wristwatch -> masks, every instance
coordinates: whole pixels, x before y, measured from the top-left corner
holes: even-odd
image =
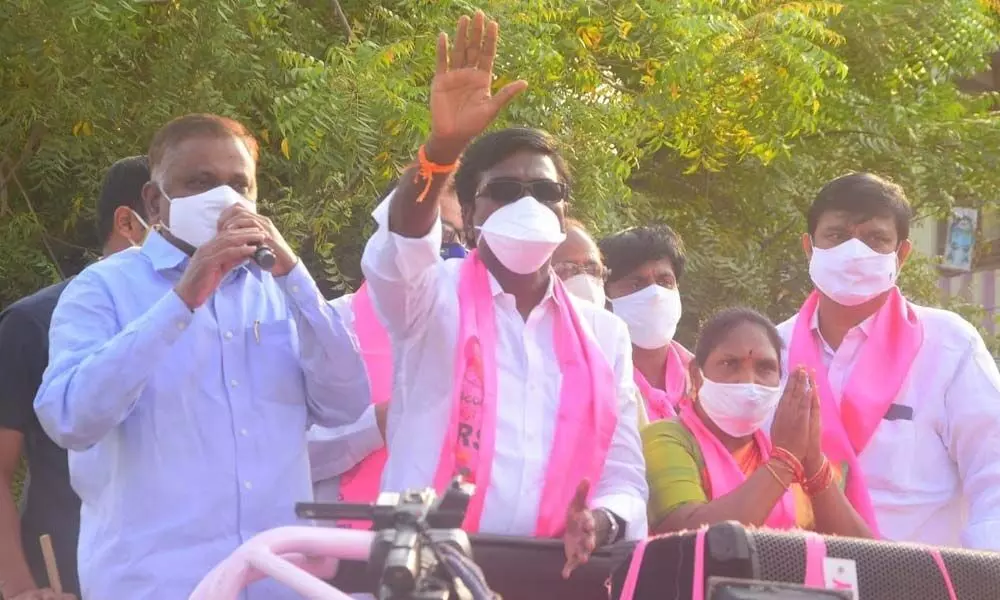
[[[609,522],[609,526],[607,538],[604,542],[605,545],[613,544],[619,539],[621,532],[621,527],[619,523],[619,518],[613,512],[606,508],[602,507],[598,507],[594,511],[603,513]]]

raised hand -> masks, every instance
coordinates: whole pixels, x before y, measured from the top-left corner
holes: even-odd
[[[803,463],[810,448],[811,435],[810,430],[812,401],[810,380],[804,368],[800,367],[790,373],[781,399],[777,407],[771,429],[771,440],[774,446],[783,448],[795,456],[799,461]]]
[[[493,97],[491,90],[498,38],[498,24],[491,20],[487,22],[483,12],[478,11],[472,19],[464,15],[458,22],[454,42],[449,52],[448,35],[443,33],[438,38],[436,72],[432,83],[430,100],[431,118],[431,139],[427,149],[430,159],[440,164],[449,164],[455,161],[467,144],[488,128],[502,108],[528,86],[523,79],[509,83]]]

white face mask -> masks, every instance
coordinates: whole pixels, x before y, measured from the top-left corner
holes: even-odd
[[[678,288],[670,289],[654,284],[631,294],[611,300],[614,313],[623,319],[628,326],[633,345],[650,350],[664,347],[670,343],[673,338],[683,311]]]
[[[701,407],[706,414],[722,431],[731,436],[739,438],[751,435],[757,430],[770,418],[780,399],[781,388],[742,383],[736,384],[717,383],[703,377],[703,383],[698,393],[698,399]]]
[[[585,273],[580,273],[569,278],[563,281],[565,288],[572,294],[584,300],[591,302],[604,309],[606,303],[606,299],[603,281]]]
[[[809,270],[812,281],[819,290],[835,302],[844,306],[856,306],[864,303],[887,291],[894,286],[897,275],[897,255],[894,251],[887,254],[879,254],[855,237],[830,249],[818,249],[814,245]]]
[[[506,268],[515,273],[524,275],[536,272],[548,261],[555,250],[566,238],[556,214],[532,197],[526,196],[512,203],[503,206],[490,215],[479,229],[484,240],[493,254]]]
[[[223,185],[193,196],[170,198],[160,187],[162,192],[169,202],[169,231],[178,238],[197,248],[214,238],[218,231],[218,219],[225,210],[238,203],[242,203],[249,209],[255,212],[255,205],[228,185]]]

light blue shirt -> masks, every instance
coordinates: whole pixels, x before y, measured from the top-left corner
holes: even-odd
[[[314,425],[307,434],[315,502],[340,502],[340,477],[361,462],[371,454],[384,446],[383,437],[378,425],[374,406],[369,406],[360,419],[353,423],[332,428]],[[328,303],[337,311],[348,330],[356,335],[352,305],[353,294],[346,294]],[[333,525],[333,522],[324,522],[323,525]]]
[[[294,503],[312,498],[305,432],[311,423],[333,426],[354,422],[370,404],[367,377],[355,341],[301,264],[285,277],[275,278],[250,263],[231,272],[205,305],[192,312],[173,291],[190,259],[156,232],[151,232],[142,248],[125,251],[90,266],[67,286],[53,315],[50,333],[50,362],[34,404],[43,428],[59,445],[70,449],[71,484],[82,499],[79,569],[84,600],[184,600],[207,572],[255,533],[296,522]],[[271,582],[252,585],[244,600],[295,598],[290,591]]]

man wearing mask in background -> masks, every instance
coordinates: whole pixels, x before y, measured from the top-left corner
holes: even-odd
[[[33,401],[48,361],[48,331],[53,309],[68,283],[67,279],[16,302],[0,314],[0,595],[10,600],[42,600],[70,598],[79,594],[76,564],[77,539],[79,528],[80,501],[71,488],[66,453],[43,432],[33,409]],[[118,160],[106,173],[96,208],[97,233],[105,257],[140,244],[146,233],[140,216],[145,214],[141,194],[144,184],[149,181],[148,163],[145,155]],[[45,570],[39,539],[44,533],[51,536],[64,595],[54,593]],[[24,493],[23,511],[19,518],[12,487],[23,454],[30,472]]]
[[[599,248],[582,223],[572,218],[566,218],[564,224],[566,231],[566,240],[555,249],[552,258],[552,265],[555,272],[562,280],[567,290],[577,297],[590,302],[600,307],[605,307],[606,301],[604,286],[607,272]]]
[[[608,307],[605,292],[605,284],[607,273],[599,248],[582,223],[572,218],[567,218],[563,221],[566,232],[566,240],[556,248],[552,258],[553,271],[559,276],[568,291],[576,297],[603,308]],[[641,395],[637,399],[638,425],[640,430],[650,422]]]
[[[787,351],[786,370],[803,366],[814,371],[821,402],[824,453],[845,477],[847,497],[873,530],[890,540],[921,542],[935,545],[1000,550],[1000,372],[977,330],[954,312],[914,305],[904,298],[894,282],[912,247],[908,238],[911,209],[901,187],[872,174],[857,173],[834,179],[819,192],[808,213],[808,231],[802,239],[815,289],[796,316],[779,326]]]
[[[142,192],[153,229],[140,250],[121,253],[88,267],[66,288],[54,312],[50,334],[51,360],[34,405],[42,426],[59,445],[70,449],[70,474],[82,501],[79,568],[83,597],[96,599],[133,598],[173,600],[187,597],[210,568],[260,531],[295,523],[294,503],[312,498],[305,433],[310,421],[329,426],[355,421],[368,405],[367,379],[353,338],[325,302],[308,272],[269,220],[256,213],[257,142],[239,122],[212,115],[188,115],[169,122],[154,136],[149,153],[152,180]],[[251,585],[246,598],[291,599],[295,594],[272,581]],[[251,261],[262,245],[272,250],[274,260],[270,273]]]
[[[490,90],[497,39],[496,22],[485,24],[483,13],[461,18],[449,62],[447,35],[439,38],[437,71],[431,86],[431,136],[392,194],[373,213],[379,227],[367,245],[361,262],[374,304],[399,356],[388,424],[389,457],[382,483],[387,492],[432,486],[441,492],[458,473],[477,486],[464,525],[469,532],[563,538],[567,555],[566,576],[597,547],[625,536],[634,539],[646,536],[645,502],[647,491],[638,433],[626,329],[619,319],[598,307],[572,301],[549,265],[553,250],[566,238],[562,226],[568,192],[568,170],[549,135],[533,129],[508,129],[480,137],[502,107],[527,86],[523,81],[511,83],[493,97]],[[441,232],[438,196],[452,170],[468,239],[477,239],[477,250],[461,261],[440,261]]]
[[[688,366],[692,357],[690,352],[673,339],[682,313],[678,284],[683,275],[686,258],[680,238],[666,224],[628,229],[603,239],[599,245],[609,271],[606,288],[613,312],[627,323],[632,341],[635,382],[645,402],[647,413],[652,421],[675,417],[675,409],[690,387]]]
[[[369,380],[372,404],[356,423],[334,428],[314,426],[309,429],[309,449],[315,502],[374,503],[378,498],[382,473],[387,456],[384,446],[386,416],[393,383],[393,360],[390,338],[373,310],[366,283],[362,283],[357,292],[343,295],[329,303],[336,309],[344,323],[357,337]],[[440,197],[443,236],[441,259],[462,258],[468,253],[464,244],[460,207],[454,191],[453,178],[449,180]],[[399,183],[394,182],[378,202],[385,199]]]

